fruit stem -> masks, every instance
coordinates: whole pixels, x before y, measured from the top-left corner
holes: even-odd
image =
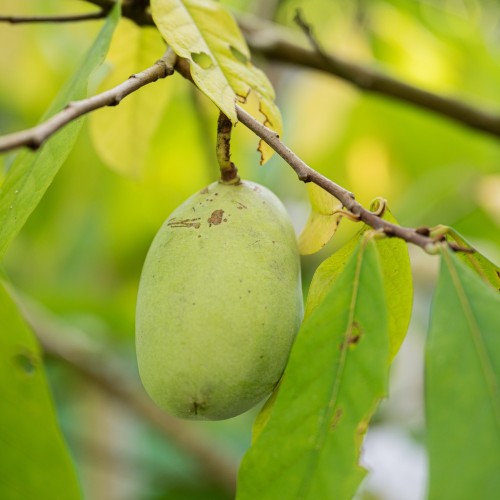
[[[237,169],[233,162],[230,159],[230,144],[232,128],[232,123],[226,115],[221,111],[218,119],[216,153],[221,174],[220,182],[227,184],[239,184],[240,180]]]

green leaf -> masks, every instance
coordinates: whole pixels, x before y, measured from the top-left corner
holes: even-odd
[[[388,310],[388,321],[390,344],[390,359],[394,359],[406,336],[411,318],[413,302],[413,282],[411,266],[407,243],[401,239],[385,237],[376,239],[378,249]],[[396,220],[387,206],[382,217],[392,223],[397,224]],[[376,200],[370,209],[376,210]]]
[[[406,335],[411,317],[413,298],[413,288],[411,268],[407,244],[403,240],[396,238],[376,238],[376,244],[378,248],[384,288],[389,313],[388,320],[390,344],[390,360],[395,357]],[[312,281],[306,306],[306,315],[316,308],[323,300],[331,286],[343,270],[360,237],[371,228],[364,226],[359,234],[322,263],[316,271]],[[398,223],[386,206],[382,217],[392,223]],[[370,207],[372,211],[377,211],[379,201],[375,200]]]
[[[72,149],[82,125],[83,118],[70,123],[45,142],[37,152],[22,151],[16,158],[9,170],[3,184],[0,188],[0,258],[3,256],[10,242],[20,230],[43,196],[63,163]],[[113,31],[120,14],[118,3],[113,9],[96,40],[83,60],[82,64],[76,73],[61,91],[41,121],[43,121],[63,109],[70,101],[85,98],[87,94],[87,86],[89,77],[102,63],[107,52]]]
[[[387,331],[386,306],[376,245],[368,234],[358,244],[337,280],[333,283],[321,304],[306,318],[296,340],[267,424],[245,456],[240,470],[237,496],[238,500],[255,499],[263,500],[290,499],[351,498],[365,473],[358,464],[361,443],[369,421],[379,401],[387,392],[389,343]]]
[[[481,254],[464,238],[455,230],[453,228],[445,226],[440,226],[439,230],[445,232],[448,241],[456,243],[462,247],[471,250],[468,252],[458,252],[457,255],[463,262],[481,276],[484,281],[492,285],[495,290],[500,290],[500,268],[494,264]]]
[[[111,168],[119,173],[133,177],[140,177],[149,149],[150,142],[159,123],[170,95],[171,86],[159,84],[150,86],[146,92],[136,92],[130,95],[124,103],[112,109],[101,110],[92,114],[90,118],[90,129],[93,141],[97,151],[105,163]],[[100,86],[99,91],[103,91],[113,87],[126,80],[129,76],[150,66],[155,60],[159,59],[165,50],[164,43],[155,27],[140,27],[128,19],[122,19],[114,34],[106,61],[112,69]]]
[[[429,336],[426,349],[426,407],[428,431],[428,448],[430,467],[429,500],[460,500],[497,498],[500,486],[500,295],[496,292],[449,250],[445,248],[442,252],[440,273],[433,303]]]
[[[0,495],[3,500],[11,500],[45,498],[64,498],[69,500],[81,498],[75,472],[57,423],[43,368],[42,357],[37,343],[18,311],[16,306],[0,281],[0,376],[0,392],[2,399],[2,409],[0,413]]]
[[[235,105],[236,101],[252,103],[252,99],[256,97],[257,103],[247,110],[257,119],[280,134],[282,125],[280,112],[274,102],[274,89],[264,73],[252,65],[250,52],[237,24],[229,12],[217,2],[210,0],[151,0],[151,8],[154,21],[165,40],[178,56],[189,60],[191,75],[196,85],[236,124],[237,120]],[[261,164],[272,156],[272,150],[261,141],[259,148],[261,152]]]
[[[336,198],[315,184],[311,183],[306,184],[311,205],[311,212],[304,228],[298,240],[299,248],[301,255],[307,255],[312,254],[318,251],[328,243],[335,233],[341,220],[341,214],[335,213],[343,208]]]

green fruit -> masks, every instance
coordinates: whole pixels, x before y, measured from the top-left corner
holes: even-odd
[[[300,325],[303,313],[299,255],[294,231],[285,209],[277,197],[264,187],[251,182],[229,185],[216,182],[189,198],[171,214],[157,234],[147,255],[141,278],[137,302],[136,341],[139,370],[142,381],[151,398],[167,412],[183,418],[216,420],[233,417],[249,409],[272,391],[283,372],[294,337]]]

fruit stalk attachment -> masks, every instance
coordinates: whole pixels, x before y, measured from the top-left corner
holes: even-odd
[[[230,159],[230,144],[232,128],[232,123],[224,113],[220,112],[218,120],[217,133],[216,153],[221,174],[221,178],[220,181],[225,184],[239,184],[240,180],[237,169],[233,162]]]

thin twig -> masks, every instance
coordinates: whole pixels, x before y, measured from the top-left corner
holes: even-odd
[[[349,212],[352,218],[362,221],[369,226],[387,236],[398,237],[408,242],[419,246],[429,253],[434,253],[438,245],[445,238],[434,238],[430,236],[430,232],[424,228],[416,229],[402,227],[391,223],[381,218],[380,214],[369,211],[356,201],[353,194],[341,186],[335,183],[310,167],[283,143],[276,132],[266,127],[237,105],[236,107],[238,119],[278,153],[294,170],[301,181],[314,183],[337,198]],[[450,247],[455,250],[463,250],[457,245],[450,243]]]
[[[356,201],[353,194],[311,168],[283,143],[276,132],[264,126],[236,104],[238,119],[277,152],[295,171],[301,181],[315,183],[337,198],[350,213],[351,217],[364,222],[369,226],[387,236],[396,236],[421,247],[426,251],[431,253],[436,251],[436,244],[445,238],[433,238],[426,228],[417,230],[410,228],[406,228],[392,224],[381,218],[378,214],[369,211]],[[49,137],[64,125],[86,113],[105,106],[116,105],[126,96],[147,84],[169,75],[175,70],[192,82],[189,66],[189,62],[181,58],[177,58],[173,52],[167,51],[166,55],[151,67],[131,77],[125,82],[110,90],[87,99],[71,103],[62,111],[38,126],[28,130],[0,138],[0,151],[22,146],[37,148]],[[454,243],[448,243],[453,250],[464,250]]]
[[[410,104],[474,129],[500,138],[500,113],[485,110],[460,100],[433,93],[391,77],[365,66],[346,61],[336,55],[316,50],[319,44],[315,42],[316,48],[310,49],[296,42],[297,33],[265,20],[246,15],[238,15],[237,19],[251,51],[272,60],[321,71],[346,81],[361,90],[374,93]],[[139,25],[154,25],[150,12],[133,10],[124,5],[122,11],[122,15],[131,19]],[[108,5],[113,0],[85,0],[99,6]]]
[[[438,245],[446,239],[441,236],[435,238],[430,235],[430,230],[426,228],[415,229],[402,227],[391,223],[381,218],[379,213],[369,211],[356,201],[352,193],[321,174],[310,167],[282,142],[276,132],[268,128],[253,117],[237,104],[236,106],[237,116],[239,120],[278,153],[294,170],[300,180],[306,183],[313,182],[338,199],[349,213],[350,218],[361,221],[384,235],[397,237],[423,248],[426,252],[433,253],[437,251]],[[193,82],[190,72],[189,64],[184,58],[178,58],[175,69],[185,78]],[[461,246],[448,242],[449,247],[455,250],[464,250]]]
[[[295,41],[296,35],[292,32],[269,22],[241,15],[237,19],[252,52],[260,54],[269,59],[325,72],[348,82],[362,90],[405,102],[454,121],[471,128],[500,138],[500,114],[487,111],[461,101],[430,92],[406,83],[364,66],[346,61],[330,53],[319,53],[303,46]],[[142,26],[154,25],[150,12],[134,9],[127,3],[122,6],[122,15]],[[105,8],[113,5],[113,0],[85,0],[89,3]]]
[[[46,121],[32,128],[0,137],[0,152],[12,150],[24,146],[34,150],[38,149],[50,136],[72,121],[90,112],[103,107],[118,105],[125,97],[146,85],[173,74],[176,55],[169,49],[162,58],[152,66],[141,72],[131,76],[126,81],[111,89],[86,99],[71,102],[61,111]]]
[[[6,22],[12,24],[43,23],[61,23],[85,21],[91,20],[102,19],[106,17],[109,11],[109,8],[103,8],[99,11],[90,13],[67,15],[39,16],[17,16],[13,15],[9,16],[0,16],[0,22]]]
[[[46,355],[66,363],[88,381],[121,403],[155,428],[171,443],[194,459],[203,473],[210,479],[229,493],[234,493],[236,476],[236,463],[217,452],[213,443],[186,423],[163,412],[152,402],[129,372],[123,361],[102,346],[93,341],[84,333],[63,323],[43,307],[15,294],[22,312],[38,337]]]
[[[366,92],[370,92],[407,103],[454,121],[473,129],[495,136],[500,138],[500,114],[496,112],[491,112],[456,99],[430,92],[391,77],[365,66],[346,61],[336,55],[317,50],[318,44],[312,50],[292,40],[291,33],[265,22],[259,27],[259,21],[246,17],[238,17],[239,23],[245,34],[247,42],[252,52],[272,60],[321,71],[341,79]]]

